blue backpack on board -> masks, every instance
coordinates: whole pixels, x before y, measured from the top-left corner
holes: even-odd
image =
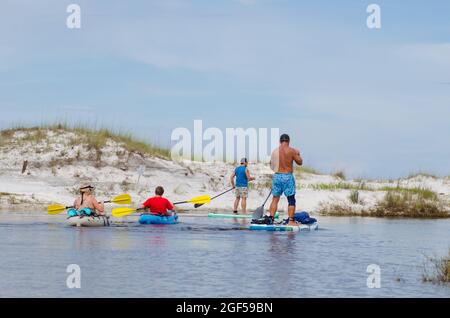
[[[301,223],[302,224],[306,224],[306,225],[314,223],[318,221],[314,218],[311,218],[309,214],[305,211],[301,211],[303,212],[295,213],[294,216],[294,220]]]

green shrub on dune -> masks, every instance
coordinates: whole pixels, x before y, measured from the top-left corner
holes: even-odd
[[[441,218],[450,217],[449,213],[445,208],[442,202],[438,200],[437,195],[431,195],[428,191],[418,192],[402,191],[404,192],[392,191],[388,191],[382,200],[379,201],[371,213],[374,216],[400,217],[404,216],[408,217],[423,218]]]
[[[435,195],[431,195],[428,191],[389,191],[372,207],[356,207],[343,202],[334,202],[322,204],[319,208],[317,212],[322,215],[335,216],[358,216],[381,217],[397,217],[420,218],[450,218],[450,212],[447,205]],[[355,189],[349,196],[350,203],[355,204],[359,202],[359,195]]]

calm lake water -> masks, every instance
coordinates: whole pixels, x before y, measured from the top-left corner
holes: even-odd
[[[181,224],[168,226],[143,226],[136,223],[137,218],[129,218],[108,228],[71,228],[64,225],[64,216],[48,217],[1,212],[0,220],[0,297],[253,297],[450,297],[450,287],[423,283],[421,279],[426,256],[447,255],[450,244],[450,220],[393,220],[369,218],[319,218],[320,230],[311,232],[285,233],[253,232],[245,229],[248,221],[227,219],[209,219],[205,217],[180,217]],[[68,264],[78,264],[81,268],[81,289],[69,289],[66,285]],[[381,289],[367,288],[367,267],[372,263],[381,267]]]

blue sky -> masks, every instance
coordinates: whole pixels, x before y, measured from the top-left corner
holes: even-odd
[[[450,175],[450,1],[318,1],[258,0],[198,1],[167,0],[163,1],[74,0],[2,1],[0,24],[0,128],[21,124],[29,125],[57,121],[80,122],[132,132],[149,141],[169,146],[171,130],[177,127],[192,128],[194,119],[202,119],[205,127],[279,128],[291,134],[295,146],[301,149],[306,164],[327,171],[343,169],[351,176],[376,177],[397,177],[420,171]],[[66,27],[66,6],[75,2],[81,6],[82,28],[74,31]],[[368,29],[366,8],[372,2],[381,6],[382,29]]]

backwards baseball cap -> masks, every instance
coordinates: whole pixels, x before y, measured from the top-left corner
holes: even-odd
[[[240,163],[243,164],[247,163],[248,162],[247,157],[246,159],[245,157],[241,159]]]
[[[290,138],[289,135],[285,134],[282,134],[280,137],[280,142],[290,142]]]

